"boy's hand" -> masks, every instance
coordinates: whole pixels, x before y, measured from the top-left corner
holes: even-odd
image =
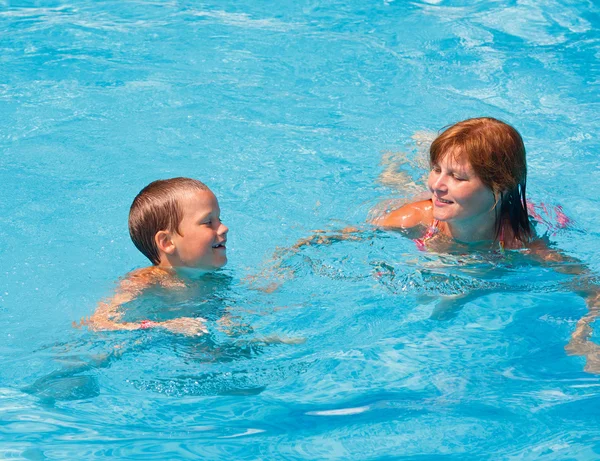
[[[165,321],[158,324],[155,326],[164,328],[172,332],[189,336],[199,336],[203,334],[207,334],[208,330],[206,326],[206,320],[202,318],[196,318],[183,317]]]

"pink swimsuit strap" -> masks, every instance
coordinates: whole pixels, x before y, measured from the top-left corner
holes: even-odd
[[[426,242],[429,240],[439,232],[438,223],[440,222],[435,218],[431,226],[429,226],[424,235],[420,238],[414,240],[419,250],[425,250],[426,246]]]
[[[422,237],[414,240],[419,250],[426,250],[426,242],[435,236],[439,231],[439,221],[436,219],[434,219],[432,224],[428,227],[426,231]],[[501,226],[499,240],[500,251],[503,252],[505,247],[504,226]]]

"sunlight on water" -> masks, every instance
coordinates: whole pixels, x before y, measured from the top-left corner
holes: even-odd
[[[597,413],[600,408],[600,356],[572,357],[564,350],[578,320],[588,312],[579,292],[598,283],[598,164],[599,8],[594,2],[539,1],[471,2],[460,0],[313,2],[78,2],[0,1],[0,137],[0,235],[3,239],[0,293],[1,350],[4,365],[0,373],[1,459],[395,459],[405,457],[472,459],[598,459]],[[506,120],[522,132],[528,151],[528,194],[541,218],[536,230],[554,247],[588,265],[584,276],[567,275],[579,262],[541,266],[521,252],[423,253],[404,235],[371,229],[366,219],[423,193],[429,143],[443,126],[481,114]],[[215,190],[229,232],[227,268],[181,291],[157,290],[126,305],[128,321],[204,317],[208,335],[188,337],[157,329],[128,332],[94,332],[70,326],[92,314],[99,300],[108,298],[124,273],[147,264],[128,239],[127,214],[134,195],[151,180],[181,175],[199,178]],[[356,226],[355,238],[341,239],[339,229]]]

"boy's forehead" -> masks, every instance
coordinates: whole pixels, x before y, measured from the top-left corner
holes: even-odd
[[[214,208],[218,208],[218,202],[214,194],[209,190],[200,191],[196,190],[194,191],[186,191],[182,193],[179,200],[183,208],[191,211],[196,210],[200,212],[204,210],[210,210]]]

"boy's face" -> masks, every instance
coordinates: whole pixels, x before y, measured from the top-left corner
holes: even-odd
[[[225,244],[226,244],[228,228],[220,220],[220,209],[215,195],[209,191],[188,192],[180,198],[180,205],[183,213],[183,217],[177,231],[172,234],[172,241],[175,247],[172,266],[187,267],[208,270],[216,269],[225,265],[227,261]]]

